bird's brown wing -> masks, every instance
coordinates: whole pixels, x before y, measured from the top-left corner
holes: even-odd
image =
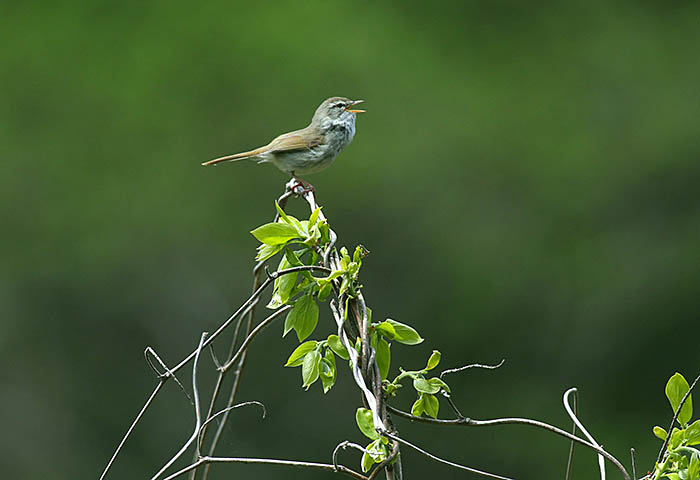
[[[269,144],[250,151],[239,153],[217,158],[201,164],[205,166],[213,165],[222,162],[229,161],[242,160],[266,153],[285,152],[291,152],[299,150],[309,149],[322,143],[323,139],[317,135],[309,134],[305,129],[283,134],[272,140]]]
[[[292,152],[292,151],[308,149],[321,144],[323,139],[319,136],[310,134],[303,130],[284,134],[279,136],[273,140],[266,147],[262,147],[267,152]]]

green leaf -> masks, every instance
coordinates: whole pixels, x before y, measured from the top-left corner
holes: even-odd
[[[319,216],[321,209],[321,207],[317,207],[312,213],[309,218],[309,226],[311,227],[315,226],[318,221]]]
[[[696,480],[700,479],[700,459],[698,455],[694,453],[691,457],[688,469],[688,480]]]
[[[430,383],[429,381],[423,378],[419,377],[415,377],[413,380],[413,385],[416,390],[421,393],[430,394],[438,393],[441,387]]]
[[[261,244],[257,249],[258,252],[256,256],[256,260],[261,261],[267,260],[279,252],[284,246],[283,244],[271,246],[265,244]]]
[[[376,360],[380,373],[382,380],[386,379],[389,371],[391,355],[389,343],[383,338],[379,338],[376,348]]]
[[[376,432],[371,411],[365,408],[358,408],[356,412],[356,422],[361,432],[367,437],[373,440],[379,439],[379,434]]]
[[[674,449],[680,445],[683,439],[684,435],[684,430],[681,430],[677,428],[673,428],[671,435],[671,438],[669,443],[672,449],[673,448]]]
[[[424,411],[424,399],[422,394],[421,394],[412,406],[411,410],[411,414],[414,416],[421,416]]]
[[[687,445],[696,445],[700,444],[700,420],[696,420],[696,421],[689,425],[686,429],[686,435]]]
[[[350,357],[345,346],[341,342],[338,336],[333,334],[328,337],[327,341],[328,345],[336,355],[340,357],[345,360],[349,360]]]
[[[278,308],[288,302],[297,280],[297,273],[290,273],[288,274],[282,275],[275,279],[274,284],[273,294],[266,308],[274,309]],[[283,256],[280,261],[277,271],[285,270],[291,266],[286,256]]]
[[[689,390],[689,384],[680,373],[675,373],[669,380],[665,388],[666,395],[672,407],[674,414],[677,410],[683,397]],[[680,424],[684,426],[689,422],[692,416],[692,395],[689,395],[678,416],[677,419]]]
[[[700,458],[696,452],[690,458],[690,463],[688,466],[688,480],[696,480],[700,479]]]
[[[426,370],[431,370],[436,367],[439,363],[441,358],[441,354],[438,350],[433,350],[433,351],[427,362]]]
[[[439,401],[434,395],[426,394],[424,397],[424,410],[426,414],[434,418],[437,418],[439,409]]]
[[[374,459],[372,457],[368,452],[364,452],[361,461],[361,468],[363,473],[365,473],[369,471],[374,463]],[[369,449],[369,444],[368,447]]]
[[[667,434],[666,430],[659,426],[654,426],[653,429],[653,434],[658,438],[662,440],[666,439]]]
[[[396,337],[396,331],[390,322],[385,321],[374,325],[375,330],[389,340],[394,340]]]
[[[335,383],[336,379],[336,375],[335,358],[331,350],[326,350],[324,357],[321,362],[320,377],[322,381],[324,394],[328,392],[332,388]]]
[[[303,343],[296,348],[292,353],[284,366],[287,367],[294,367],[302,365],[304,357],[310,352],[315,349],[318,343],[317,341],[312,340]]]
[[[318,292],[317,297],[319,301],[324,302],[332,292],[332,285],[329,283],[321,287]]]
[[[299,235],[296,228],[286,223],[273,222],[261,226],[249,232],[262,243],[272,246],[283,244],[292,239],[299,238]]]
[[[275,207],[281,219],[286,223],[291,225],[291,221],[290,221],[288,216],[280,206],[276,200],[275,202]]]
[[[428,380],[428,382],[432,385],[444,390],[449,393],[450,393],[450,389],[448,385],[443,381],[439,378],[435,377]]]
[[[303,341],[313,332],[316,327],[318,322],[319,308],[311,294],[306,294],[298,299],[294,305],[293,309],[289,313],[285,321],[285,328],[283,336],[287,334],[289,330],[293,328],[296,331],[299,341]]]
[[[409,326],[391,319],[387,319],[386,321],[391,324],[394,329],[396,333],[394,339],[399,342],[404,344],[411,345],[415,345],[424,341],[420,336],[416,330]]]
[[[320,353],[315,349],[304,357],[302,365],[302,373],[303,387],[307,389],[319,378],[320,372],[320,365],[322,358]]]

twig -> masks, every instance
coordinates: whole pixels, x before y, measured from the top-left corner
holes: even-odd
[[[246,310],[249,305],[256,300],[269,285],[279,276],[293,273],[301,271],[321,271],[329,275],[330,270],[322,266],[298,266],[273,273],[273,278],[266,279],[255,291],[242,306],[238,309],[207,338],[203,345],[205,347],[212,343],[241,313]],[[152,403],[154,399],[166,381],[195,357],[197,350],[195,350],[186,357],[170,370],[172,375],[161,377],[158,384],[155,388],[119,443],[108,463],[100,476],[100,480],[103,480],[109,472],[113,464],[133,430]]]
[[[158,355],[152,347],[148,346],[144,351],[144,356],[146,361],[150,367],[158,377],[172,377],[191,403],[192,403],[191,397],[177,377],[169,368],[164,362]],[[153,356],[158,362],[165,372],[160,372],[155,366],[150,358],[149,354]]]
[[[514,480],[509,477],[502,476],[483,471],[445,460],[432,454],[417,446],[397,436],[387,432],[383,434],[397,442],[407,445],[420,453],[437,462],[445,464],[450,466],[486,477],[501,480]]]
[[[133,421],[118,445],[113,454],[102,473],[99,480],[104,480],[115,460],[136,426],[152,403],[159,392],[165,384],[169,377],[161,377],[158,382],[158,383],[145,403]]]
[[[402,411],[387,404],[387,408],[390,412],[407,419],[433,425],[482,427],[498,425],[515,424],[534,426],[543,429],[572,440],[597,452],[605,457],[618,468],[625,480],[632,480],[625,468],[616,458],[600,447],[594,445],[559,428],[540,421],[524,418],[502,418],[487,420],[476,420],[464,417],[451,420],[445,420],[422,417],[417,417],[407,412]]]
[[[347,448],[352,448],[360,451],[366,454],[366,449],[360,445],[355,443],[350,442],[346,440],[339,443],[335,448],[332,454],[332,460],[335,467],[339,466],[337,459],[338,454],[341,449],[344,450]]]
[[[635,454],[635,450],[634,448],[630,448],[631,461],[632,473],[632,478],[636,480],[636,469]]]
[[[450,369],[443,371],[439,376],[440,379],[442,379],[444,375],[461,372],[462,371],[473,368],[492,369],[496,369],[500,367],[505,363],[506,359],[504,357],[497,365],[475,364],[466,365],[462,367]]]
[[[660,463],[664,452],[670,440],[673,427],[685,403],[689,397],[692,391],[700,379],[700,375],[698,375],[692,383],[689,388],[689,389],[683,397],[680,403],[673,416],[669,427],[666,432],[668,432],[660,450],[658,454],[656,464]]]
[[[577,388],[570,388],[563,394],[563,403],[567,413],[576,425],[590,442],[592,444],[599,448],[603,447],[597,443],[593,437],[585,428],[571,408],[568,400],[571,393],[577,392]],[[605,462],[603,456],[599,453],[598,458],[600,477],[601,480],[606,480]]]
[[[169,468],[187,449],[197,437],[199,433],[201,425],[201,414],[199,398],[199,393],[197,383],[197,370],[200,354],[205,340],[207,336],[207,331],[201,334],[199,345],[194,358],[192,377],[192,384],[195,407],[196,424],[193,432],[191,436],[174,456],[150,479],[155,480]]]
[[[244,351],[246,351],[249,345],[258,334],[284,313],[292,309],[293,305],[285,305],[275,311],[260,323],[246,338],[243,342],[234,356],[221,367],[224,371],[228,370],[237,360],[239,360]]]
[[[172,480],[185,473],[202,465],[214,463],[234,463],[253,464],[274,465],[301,468],[317,469],[335,473],[341,473],[356,479],[357,480],[367,480],[367,477],[349,468],[342,465],[337,465],[298,461],[261,458],[220,457],[213,457],[207,456],[201,458],[192,464],[165,478],[162,480]]]
[[[197,444],[198,446],[196,454],[198,459],[201,455],[200,455],[202,439],[202,434],[204,427],[220,415],[231,411],[238,408],[250,405],[259,405],[263,410],[262,418],[264,419],[266,416],[266,410],[265,406],[261,402],[255,401],[249,401],[245,402],[231,406],[221,410],[215,414],[210,416],[202,425],[198,436],[198,440]]]
[[[575,443],[572,439],[570,446],[567,462],[566,474],[565,479],[570,480],[573,464],[573,459],[575,448]],[[578,391],[576,390],[573,398],[574,410],[577,417],[579,413],[578,410]],[[572,431],[572,435],[576,435],[576,423],[577,422],[573,421]]]

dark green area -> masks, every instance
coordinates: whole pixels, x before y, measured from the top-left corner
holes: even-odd
[[[499,371],[467,371],[449,380],[463,413],[472,417],[527,416],[569,427],[559,399],[569,386],[580,387],[582,419],[600,443],[629,466],[628,447],[636,447],[640,474],[650,469],[661,442],[650,432],[654,423],[666,427],[671,414],[662,389],[674,370],[692,380],[698,372],[698,301],[700,297],[700,28],[700,3],[681,1],[506,2],[468,1],[438,2],[21,2],[4,0],[0,5],[0,214],[2,224],[0,352],[0,408],[3,420],[0,467],[6,478],[43,479],[96,478],[155,382],[141,354],[151,344],[171,365],[196,346],[202,330],[212,331],[248,295],[256,241],[248,231],[272,219],[275,199],[287,178],[272,167],[246,163],[204,169],[199,162],[263,144],[279,133],[305,126],[319,102],[332,94],[364,99],[368,113],[359,118],[357,138],[328,171],[309,177],[342,244],[369,248],[362,270],[363,290],[377,322],[388,316],[414,326],[427,341],[418,346],[392,345],[392,367],[421,368],[433,348],[443,352],[441,367],[508,360]],[[341,440],[364,441],[353,417],[361,399],[340,363],[338,384],[324,397],[318,384],[305,393],[296,370],[282,367],[297,342],[278,325],[255,342],[239,399],[264,401],[270,414],[262,421],[256,408],[235,411],[220,454],[326,461]],[[402,435],[443,457],[520,479],[562,478],[569,444],[549,434],[518,426],[444,431],[396,420]],[[170,384],[130,440],[110,478],[149,478],[189,435],[194,421],[190,405],[174,384]],[[329,478],[329,474],[216,465],[214,478]],[[467,478],[406,450],[404,464],[409,478]],[[594,454],[577,452],[576,476],[591,479],[597,470]],[[315,339],[325,338],[334,327],[323,305]],[[358,469],[359,454],[345,452],[341,460]],[[290,213],[307,215],[301,202],[291,202]],[[397,405],[408,410],[414,399],[406,392]]]

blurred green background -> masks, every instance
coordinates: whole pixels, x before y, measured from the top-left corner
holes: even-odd
[[[653,424],[667,425],[671,413],[662,392],[667,378],[677,369],[691,379],[700,369],[697,345],[700,277],[700,107],[699,4],[695,2],[609,1],[527,3],[511,1],[393,2],[19,2],[0,2],[0,217],[3,226],[0,277],[0,353],[1,470],[6,478],[45,479],[96,478],[155,382],[141,355],[150,344],[172,365],[196,346],[201,330],[212,331],[248,294],[256,241],[247,232],[273,217],[273,202],[288,178],[272,167],[245,163],[205,169],[199,162],[263,144],[281,132],[306,126],[316,106],[327,96],[340,95],[366,100],[354,142],[329,170],[309,178],[342,244],[370,248],[362,270],[365,296],[379,319],[388,316],[415,326],[428,341],[417,347],[393,346],[393,368],[421,366],[433,348],[443,351],[443,367],[508,359],[500,371],[469,371],[449,379],[461,409],[470,417],[527,416],[569,427],[560,399],[571,385],[581,389],[581,418],[599,442],[629,466],[629,446],[636,447],[640,473],[650,469],[660,443],[650,434]],[[296,340],[280,338],[281,324],[255,341],[239,399],[264,401],[270,412],[264,421],[255,410],[235,412],[219,451],[220,455],[273,457],[325,462],[341,440],[364,441],[352,419],[360,400],[347,371],[325,398],[318,385],[304,393],[298,370],[281,368]],[[563,478],[568,444],[556,436],[518,426],[473,430],[441,430],[396,420],[402,434],[437,455],[519,479]],[[194,421],[191,407],[174,384],[169,384],[127,445],[109,478],[149,478],[190,434]],[[328,478],[333,475],[262,467],[214,466],[215,477]],[[472,478],[405,450],[406,477]],[[594,454],[578,451],[574,478],[592,478],[597,470]],[[324,308],[317,338],[332,331],[330,315]],[[396,404],[406,409],[413,402],[407,387]],[[357,468],[359,456],[345,452],[343,461]],[[290,203],[291,213],[306,213],[301,202]]]

